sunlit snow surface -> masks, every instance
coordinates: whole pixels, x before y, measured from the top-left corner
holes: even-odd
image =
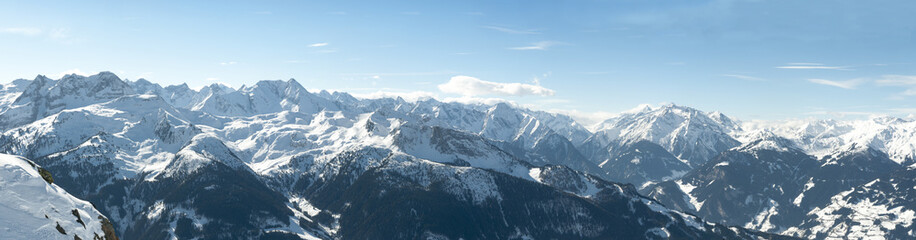
[[[15,156],[0,154],[0,199],[0,239],[73,239],[76,235],[83,239],[91,239],[95,236],[105,236],[100,219],[101,214],[88,202],[75,198],[59,187],[54,184],[48,184],[39,174],[37,168],[24,159]],[[79,214],[84,225],[77,222],[77,218],[73,213],[74,209]],[[56,229],[58,225],[68,234],[62,234]]]

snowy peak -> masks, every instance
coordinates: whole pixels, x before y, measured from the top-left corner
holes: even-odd
[[[0,113],[0,127],[10,128],[31,122],[67,109],[71,109],[103,102],[134,93],[131,87],[111,72],[103,72],[87,77],[71,74],[65,76],[59,80],[55,81],[40,75],[33,80],[9,107]]]
[[[277,80],[263,80],[250,87],[244,86],[237,90],[224,85],[214,84],[203,88],[189,103],[191,109],[224,116],[246,116],[287,111],[311,114],[325,110],[336,111],[342,109],[337,103],[310,93],[295,80],[291,79],[287,81]]]
[[[165,170],[165,177],[169,177],[184,176],[192,174],[202,168],[215,164],[220,164],[238,171],[251,171],[245,163],[227,146],[217,137],[211,134],[203,133],[196,136],[185,146],[177,153],[175,157]]]
[[[596,141],[593,145],[617,147],[636,142],[646,140],[662,146],[678,158],[687,161],[692,167],[701,164],[720,152],[739,145],[739,142],[732,138],[730,134],[741,131],[740,126],[729,118],[719,113],[710,114],[691,108],[672,104],[668,104],[657,108],[643,107],[636,111],[632,111],[602,122],[590,141]]]
[[[432,127],[409,124],[405,124],[396,129],[393,142],[401,151],[420,158],[449,165],[474,167],[494,170],[516,176],[526,176],[528,164],[519,160],[493,145],[486,139],[474,134],[436,126]]]
[[[114,74],[110,72],[101,72],[97,74],[87,77],[71,74],[65,76],[54,85],[50,90],[51,96],[78,95],[93,97],[97,99],[110,99],[129,94],[133,94],[133,90],[129,85]]]
[[[222,94],[232,92],[236,90],[232,88],[232,87],[225,84],[219,83],[213,83],[211,84],[203,87],[199,92],[206,94],[214,93],[218,94]]]
[[[792,151],[801,151],[801,149],[792,141],[777,135],[767,130],[758,130],[747,135],[745,143],[737,148],[738,151],[750,152],[762,150],[767,150],[783,152]]]
[[[151,94],[162,95],[166,91],[159,84],[153,83],[143,78],[141,78],[135,81],[127,81],[128,85],[130,85],[134,92],[140,94]]]

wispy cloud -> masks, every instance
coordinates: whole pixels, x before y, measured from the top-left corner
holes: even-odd
[[[824,85],[837,87],[847,89],[855,89],[855,87],[864,82],[862,79],[855,79],[843,81],[835,81],[823,79],[808,79],[808,81],[814,83]]]
[[[320,43],[316,43],[308,45],[310,47],[323,47],[328,45],[330,44],[326,42],[322,42]]]
[[[762,78],[750,76],[737,74],[723,74],[720,76],[726,77],[735,78],[743,80],[752,81],[765,81],[767,80]]]
[[[518,83],[501,83],[485,81],[469,76],[456,76],[451,78],[448,82],[438,85],[439,90],[446,93],[452,93],[467,96],[495,95],[510,96],[525,96],[529,95],[542,96],[551,96],[555,94],[554,90],[548,89],[538,85]]]
[[[906,75],[884,75],[875,81],[876,84],[882,86],[901,86],[907,88],[906,90],[897,94],[890,96],[890,99],[901,100],[905,99],[905,96],[916,96],[916,76]]]
[[[43,31],[41,29],[37,28],[24,27],[21,27],[17,28],[8,28],[0,29],[0,33],[15,34],[17,35],[32,36],[40,35]]]
[[[804,114],[809,115],[829,115],[838,118],[844,118],[848,116],[870,116],[879,115],[879,113],[871,112],[867,112],[847,111],[814,111],[810,112],[807,112]]]
[[[153,74],[153,72],[143,72],[138,74],[137,74],[136,78],[138,79],[143,78],[151,78],[151,77]]]
[[[455,71],[436,71],[432,72],[396,72],[374,73],[344,73],[340,75],[345,76],[365,76],[369,77],[374,76],[380,76],[384,77],[386,76],[390,77],[395,76],[425,76],[446,75],[455,74]]]
[[[465,104],[477,104],[494,105],[500,103],[505,103],[516,107],[521,106],[517,103],[506,99],[498,98],[484,98],[469,96],[464,96],[460,97],[452,97],[441,99],[441,101],[446,102],[453,102]]]
[[[539,41],[541,42],[536,42],[531,45],[528,46],[514,47],[508,49],[515,50],[546,50],[551,47],[557,45],[561,44],[560,42],[550,41]]]
[[[877,85],[892,86],[907,86],[912,85],[916,86],[916,76],[900,75],[883,75],[880,79],[876,80]]]
[[[228,65],[233,65],[238,63],[234,61],[230,61],[228,62],[222,62],[218,64],[225,66]]]
[[[211,81],[217,81],[220,79],[215,77],[209,77],[211,78],[207,78],[204,80]]]
[[[53,39],[66,39],[70,37],[70,29],[64,28],[55,28],[50,31],[48,35],[50,37]]]
[[[541,33],[535,30],[525,30],[513,29],[504,27],[494,26],[483,26],[483,28],[494,30],[501,32],[513,34],[539,34]]]
[[[0,33],[9,34],[13,34],[32,37],[43,36],[48,38],[54,41],[65,44],[71,44],[77,42],[78,39],[73,38],[71,35],[71,30],[68,28],[54,28],[47,31],[39,28],[25,27],[17,27],[13,28],[6,28],[0,29]]]
[[[846,66],[830,66],[819,63],[788,63],[782,66],[778,66],[775,68],[784,69],[811,69],[832,70],[852,70]]]

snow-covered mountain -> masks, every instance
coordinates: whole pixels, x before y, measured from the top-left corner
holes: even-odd
[[[319,239],[462,238],[711,238],[744,239],[779,236],[716,224],[667,208],[637,193],[633,186],[606,181],[603,171],[576,148],[593,134],[567,116],[531,110],[507,104],[488,105],[452,103],[431,100],[408,102],[401,99],[357,99],[345,93],[311,93],[294,81],[264,81],[237,89],[214,84],[195,91],[184,85],[162,87],[146,80],[124,81],[107,72],[88,77],[70,75],[57,81],[41,77],[4,86],[3,96],[16,96],[16,100],[5,102],[0,117],[7,119],[0,137],[0,151],[32,158],[50,171],[61,173],[55,178],[62,188],[98,207],[98,211],[110,217],[114,231],[128,239],[201,238]]]
[[[804,121],[806,122],[791,121],[763,127],[793,141],[812,155],[821,156],[834,153],[840,150],[849,148],[853,145],[870,147],[888,154],[892,160],[903,165],[910,165],[916,162],[916,120],[881,116],[865,120],[840,121],[830,120]]]
[[[660,183],[645,190],[646,194],[673,208],[695,213],[706,218],[732,225],[744,226],[765,231],[780,232],[779,227],[792,225],[801,218],[792,214],[801,212],[793,202],[793,198],[804,189],[809,174],[814,172],[819,165],[816,159],[795,148],[789,141],[771,134],[762,133],[754,140],[724,152],[705,164],[692,170],[679,179]]]
[[[109,72],[103,72],[87,77],[71,74],[55,81],[40,75],[29,83],[16,98],[16,99],[0,112],[0,128],[7,129],[38,120],[63,110],[85,106],[110,100],[133,93],[133,89],[114,74]]]
[[[24,158],[12,155],[0,154],[0,200],[0,238],[5,239],[99,239],[114,240],[118,239],[109,220],[93,207],[91,203],[74,197],[53,183],[53,175],[33,162]]]
[[[912,158],[912,120],[876,119],[865,122],[822,121],[800,134],[798,125],[775,125],[764,129],[743,124],[722,114],[670,104],[659,107],[643,107],[602,122],[593,133],[568,116],[523,108],[512,104],[469,104],[428,99],[410,102],[400,98],[358,99],[344,92],[310,92],[294,80],[268,80],[235,89],[218,83],[195,90],[184,84],[163,87],[143,79],[128,82],[106,72],[88,77],[69,75],[57,81],[40,76],[33,80],[18,80],[0,87],[0,152],[28,157],[55,174],[58,186],[98,207],[99,212],[109,216],[117,233],[131,239],[246,237],[268,239],[523,238],[724,238],[729,239],[782,238],[755,230],[811,237],[821,233],[791,228],[824,223],[818,214],[846,191],[901,170]]]
[[[836,203],[839,196],[847,194],[850,189],[859,188],[876,179],[890,175],[905,168],[891,160],[885,153],[866,146],[854,147],[819,158],[807,154],[794,142],[763,130],[748,134],[749,142],[727,151],[700,167],[693,169],[680,179],[652,185],[643,192],[672,208],[694,213],[709,220],[759,230],[812,238],[824,238],[823,232],[811,231],[803,226],[814,226],[818,213]],[[867,230],[859,229],[843,230],[847,237],[866,236]],[[886,228],[885,231],[871,232],[867,236],[883,236],[891,232]],[[889,222],[885,224],[897,225],[910,226],[902,222]]]
[[[594,134],[588,141],[590,145],[595,146],[602,151],[592,157],[596,160],[603,161],[606,155],[600,155],[608,152],[612,156],[617,154],[625,146],[641,141],[647,141],[657,144],[685,163],[691,166],[699,166],[719,153],[741,144],[730,135],[741,131],[739,124],[718,112],[707,113],[692,108],[670,104],[655,108],[646,106],[624,113],[617,117],[599,123]]]

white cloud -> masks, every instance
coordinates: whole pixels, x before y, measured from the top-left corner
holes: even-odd
[[[228,62],[221,62],[220,65],[233,65],[238,63],[234,61],[230,61]]]
[[[73,68],[75,69],[72,69],[66,70],[57,74],[57,78],[62,78],[62,77],[70,74],[74,74],[82,76],[89,76],[92,74],[85,72],[84,72],[79,69]]]
[[[365,99],[395,98],[400,97],[408,101],[414,102],[415,101],[428,99],[437,97],[436,93],[421,91],[400,92],[396,91],[375,91],[377,92],[365,93],[352,93],[351,95],[358,98]]]
[[[24,27],[22,28],[10,28],[0,29],[0,32],[4,33],[21,35],[28,36],[34,36],[38,35],[42,33],[42,30],[38,28],[34,28]]]
[[[512,29],[503,27],[493,26],[483,26],[483,28],[494,30],[501,32],[513,34],[540,34],[540,32],[533,30],[524,30]]]
[[[855,87],[863,82],[861,79],[857,79],[842,81],[834,81],[823,79],[809,79],[807,80],[813,83],[831,86],[838,87],[846,89],[854,89]]]
[[[829,66],[819,63],[789,63],[783,66],[778,66],[775,68],[784,69],[812,69],[833,70],[850,70],[849,67],[843,66]]]
[[[462,96],[464,97],[460,97],[454,98],[456,97],[442,99],[443,102],[453,102],[465,104],[477,104],[494,105],[500,103],[506,103],[516,107],[520,106],[518,104],[512,101],[500,98],[483,98],[467,96]]]
[[[209,77],[211,78],[207,78],[204,80],[211,81],[217,81],[220,79],[215,77]]]
[[[548,89],[538,85],[518,83],[501,83],[485,81],[469,76],[456,76],[451,78],[448,82],[438,85],[439,90],[446,93],[452,93],[467,96],[493,95],[512,96],[524,96],[528,95],[545,96],[551,96],[555,94],[554,90]]]
[[[308,45],[310,47],[321,47],[329,45],[330,44],[326,42],[322,42],[320,43],[316,43]]]
[[[560,44],[559,42],[551,41],[539,41],[541,42],[536,42],[531,45],[528,46],[514,47],[508,49],[515,50],[546,50],[551,47]]]
[[[735,78],[743,80],[754,81],[765,81],[766,79],[751,76],[735,74],[723,74],[720,76]]]
[[[581,125],[586,126],[590,130],[594,131],[597,124],[605,120],[615,117],[619,115],[618,113],[606,112],[602,111],[590,112],[577,110],[559,109],[548,109],[547,112],[562,114],[566,115],[572,118]]]

